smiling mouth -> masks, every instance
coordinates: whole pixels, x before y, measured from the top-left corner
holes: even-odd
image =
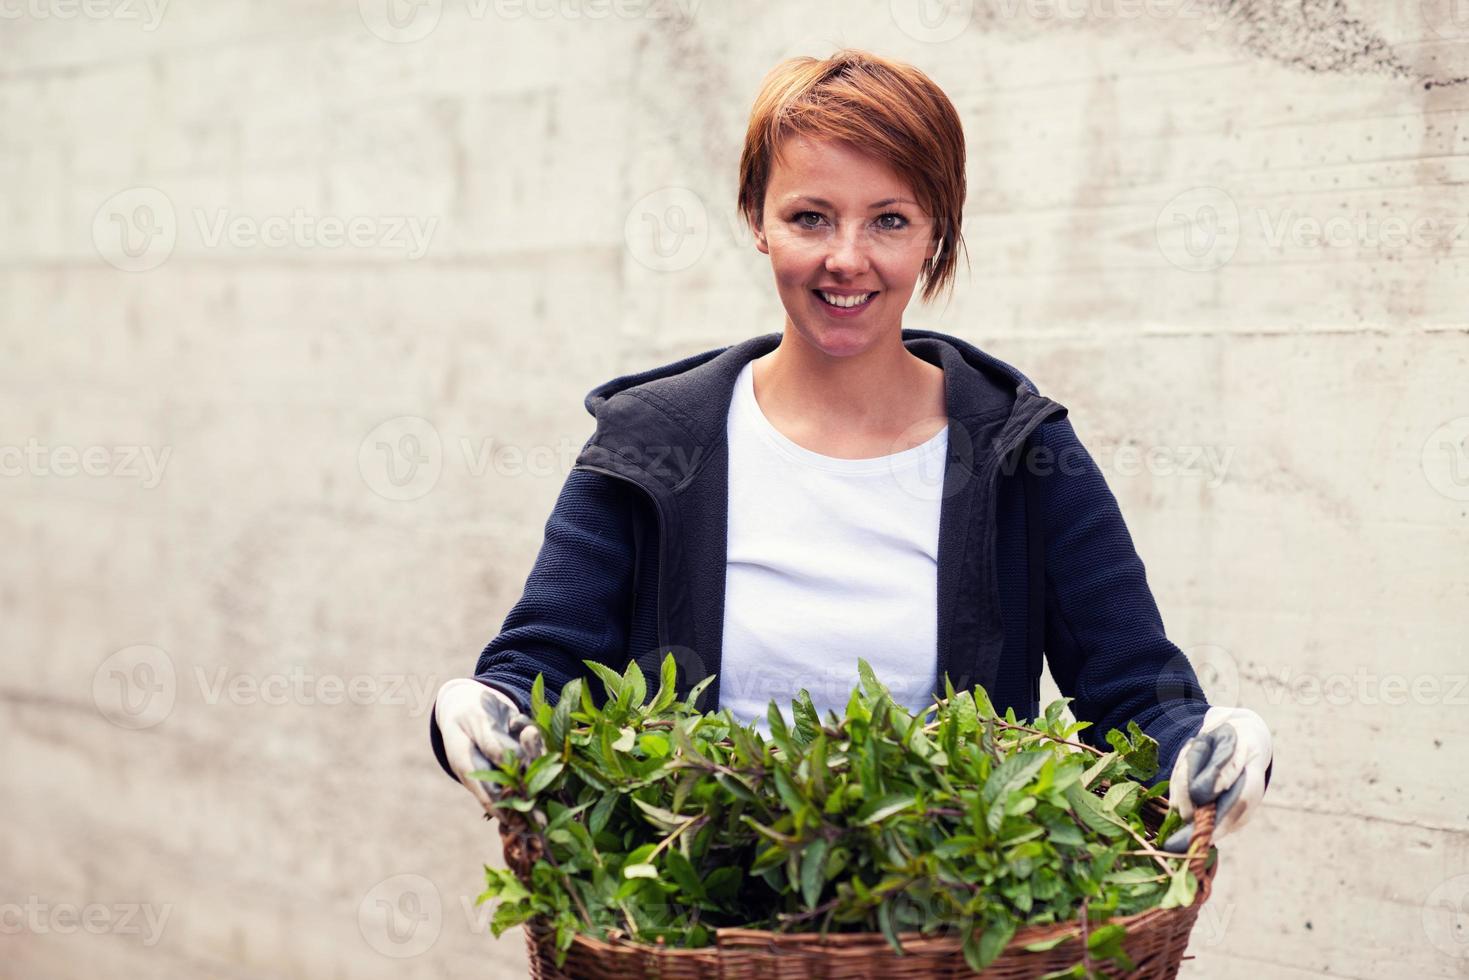
[[[823,303],[838,309],[856,309],[864,307],[870,303],[880,292],[876,291],[853,295],[840,295],[817,289],[812,291]]]

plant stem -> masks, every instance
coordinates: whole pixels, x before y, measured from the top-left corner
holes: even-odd
[[[648,855],[646,862],[650,864],[660,851],[671,843],[681,834],[691,826],[702,823],[707,821],[707,814],[698,814],[691,817],[656,845],[653,851]]]

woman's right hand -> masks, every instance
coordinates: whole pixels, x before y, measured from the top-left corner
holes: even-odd
[[[457,778],[486,809],[502,794],[501,787],[468,777],[471,772],[496,768],[508,755],[521,758],[526,763],[544,753],[545,747],[541,732],[529,717],[506,695],[471,678],[456,678],[445,682],[436,696],[435,714],[447,760]]]

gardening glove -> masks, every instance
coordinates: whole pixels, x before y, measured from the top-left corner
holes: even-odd
[[[1273,759],[1272,736],[1260,714],[1245,708],[1213,706],[1207,710],[1198,735],[1182,746],[1171,774],[1169,790],[1170,806],[1177,809],[1185,823],[1162,844],[1162,850],[1183,853],[1188,850],[1194,827],[1192,818],[1196,808],[1212,801],[1217,805],[1212,839],[1216,840],[1245,825],[1264,794],[1267,770]]]
[[[546,751],[541,732],[507,695],[472,678],[456,678],[445,682],[437,694],[434,709],[447,761],[457,778],[487,810],[503,794],[503,789],[495,784],[469,778],[471,772],[496,768],[508,755],[520,758],[527,763]]]

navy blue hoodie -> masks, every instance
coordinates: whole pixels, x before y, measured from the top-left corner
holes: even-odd
[[[937,696],[946,673],[958,690],[982,685],[996,707],[1029,719],[1038,713],[1042,655],[1076,719],[1093,722],[1079,737],[1106,749],[1105,732],[1134,720],[1159,743],[1160,769],[1149,784],[1168,777],[1180,747],[1199,730],[1208,705],[1187,657],[1167,638],[1140,559],[1106,480],[1068,422],[1066,408],[1040,394],[1022,373],[961,339],[935,331],[904,328],[901,336],[909,352],[943,368],[949,430],[938,547]],[[605,382],[587,394],[584,405],[596,420],[595,431],[579,453],[545,525],[544,540],[520,598],[479,658],[473,675],[528,710],[532,683],[543,672],[546,700],[554,706],[569,679],[589,676],[580,660],[590,658],[622,672],[633,657],[655,688],[664,653],[676,655],[679,695],[714,673],[697,706],[706,711],[718,709],[727,531],[727,416],[735,380],[746,363],[776,348],[782,334],[771,333]],[[433,716],[429,734],[439,764],[452,776]],[[606,693],[593,677],[587,687],[600,706]]]

